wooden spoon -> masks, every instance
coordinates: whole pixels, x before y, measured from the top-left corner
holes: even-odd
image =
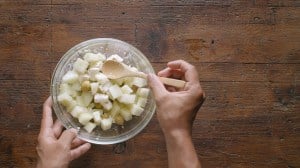
[[[142,72],[138,72],[134,71],[128,66],[122,63],[112,60],[107,60],[103,65],[102,67],[102,71],[108,78],[113,79],[117,79],[125,77],[136,77],[147,78],[147,76],[146,74]],[[167,85],[172,86],[179,88],[185,87],[184,86],[186,82],[182,80],[173,79],[171,78],[159,77],[161,82]]]

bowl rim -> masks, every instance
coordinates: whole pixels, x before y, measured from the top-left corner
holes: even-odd
[[[132,45],[126,42],[113,38],[95,38],[88,40],[84,41],[77,44],[71,48],[65,53],[63,55],[58,62],[55,67],[52,73],[51,80],[50,92],[52,101],[52,108],[54,111],[57,117],[61,122],[66,129],[75,128],[78,132],[77,137],[85,141],[95,144],[104,145],[115,144],[123,142],[128,140],[134,137],[142,131],[149,123],[153,117],[153,116],[155,112],[156,106],[155,102],[150,105],[152,107],[147,114],[149,115],[148,117],[144,117],[144,119],[139,123],[142,123],[142,125],[137,125],[135,126],[127,132],[116,138],[109,138],[107,137],[95,140],[87,138],[82,134],[81,133],[81,128],[74,125],[68,118],[64,117],[58,112],[54,109],[58,109],[58,103],[56,104],[54,92],[54,90],[56,86],[54,83],[55,77],[62,63],[64,63],[68,62],[67,56],[77,52],[81,49],[88,46],[90,44],[94,44],[107,41],[107,42],[120,43],[125,46],[129,46],[130,50],[139,55],[146,63],[146,64],[150,65],[150,71],[155,72],[151,64],[147,58],[142,52]]]

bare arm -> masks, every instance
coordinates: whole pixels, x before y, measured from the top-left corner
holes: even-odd
[[[165,87],[159,80],[157,76],[153,75],[148,75],[149,84],[152,89],[157,105],[157,116],[166,140],[168,155],[168,159],[169,167],[174,168],[179,167],[181,168],[186,167],[190,168],[197,167],[201,167],[192,139],[192,127],[196,114],[204,100],[204,94],[200,85],[197,72],[194,66],[182,60],[168,62],[168,67],[158,73],[159,76],[180,78],[187,81],[186,86],[182,89],[178,89],[171,87]]]

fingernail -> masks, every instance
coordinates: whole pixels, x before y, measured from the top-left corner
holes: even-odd
[[[78,132],[79,131],[73,128],[72,128],[69,130],[73,133],[77,134]]]

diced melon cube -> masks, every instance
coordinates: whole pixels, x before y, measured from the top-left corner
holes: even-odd
[[[86,53],[84,56],[84,60],[86,60],[88,62],[93,62],[102,61],[106,59],[106,58],[103,54],[99,53],[96,54],[92,53]]]
[[[84,106],[88,106],[92,101],[93,99],[93,95],[89,92],[82,92],[82,94],[81,95]]]
[[[96,124],[91,122],[88,122],[84,127],[85,130],[89,133],[91,133],[96,126]]]
[[[71,85],[71,89],[74,91],[80,91],[81,90],[81,86],[79,82],[76,82]],[[77,95],[77,94],[76,93],[76,95]]]
[[[135,104],[133,104],[130,109],[131,114],[136,116],[140,116],[144,110],[143,108]]]
[[[113,60],[119,62],[123,62],[123,58],[116,54],[114,54],[110,56],[106,59],[109,60]]]
[[[97,81],[96,76],[95,78],[96,74],[97,74],[101,71],[100,70],[99,68],[90,68],[88,71],[89,77],[90,75],[90,80],[93,81]]]
[[[86,125],[93,117],[92,113],[86,112],[84,113],[80,113],[78,118],[79,122],[83,125]]]
[[[106,119],[102,119],[101,122],[101,126],[102,130],[105,130],[103,131],[110,129],[112,125],[112,119],[110,118],[104,118]]]
[[[81,75],[79,77],[79,82],[82,83],[84,81],[89,81],[90,77],[89,75],[85,74]]]
[[[60,86],[59,91],[60,89],[60,94],[65,93],[71,96],[72,97],[76,97],[77,96],[77,92],[73,89],[72,90],[72,86],[66,83],[62,83]]]
[[[101,104],[106,111],[107,109],[107,111],[112,109],[112,105],[111,101],[108,100],[107,102],[102,102]]]
[[[97,93],[99,85],[97,82],[93,82],[90,84],[91,90],[92,95],[95,95]]]
[[[119,103],[116,101],[114,101],[112,107],[111,112],[110,110],[110,114],[113,118],[119,113],[120,109]]]
[[[135,76],[132,82],[132,85],[134,85],[138,87],[145,87],[147,84],[147,80],[142,78],[136,77]]]
[[[58,94],[57,100],[58,98],[58,102],[60,102],[63,106],[67,107],[70,106],[73,100],[73,98],[65,92],[66,93],[63,93],[59,95]]]
[[[101,84],[103,84],[109,82],[109,80],[106,75],[103,75],[105,74],[98,72],[100,73],[95,74],[95,79]]]
[[[138,97],[137,102],[136,104],[141,107],[144,108],[146,106],[147,102],[147,98],[142,97]]]
[[[94,102],[97,103],[101,103],[101,104],[105,102],[109,101],[108,96],[109,95],[96,93],[94,96]]]
[[[101,53],[97,53],[97,54],[100,59],[100,61],[105,61],[106,60],[106,56],[105,55]]]
[[[126,104],[133,104],[135,101],[136,95],[130,94],[124,94],[118,98],[119,102]]]
[[[128,121],[132,119],[132,115],[130,111],[127,110],[129,109],[121,109],[120,112],[121,116],[123,117],[125,121]]]
[[[103,62],[102,61],[98,61],[96,62],[90,63],[90,66],[88,67],[93,68],[99,68],[101,71],[103,64]]]
[[[103,93],[107,93],[109,89],[112,85],[112,83],[108,81],[106,82],[105,83],[100,85],[99,88]]]
[[[87,113],[88,111],[88,109],[84,107],[80,106],[75,106],[71,112],[70,113],[73,117],[78,118],[81,113]]]
[[[82,74],[86,71],[89,65],[90,64],[86,61],[81,59],[82,58],[77,58],[77,59],[73,65],[73,69]]]
[[[129,94],[133,92],[133,90],[127,85],[125,85],[121,87],[122,92],[125,94]]]
[[[93,119],[94,121],[97,125],[100,124],[102,119],[101,118],[101,113],[102,115],[103,111],[95,111],[91,114],[93,114]]]
[[[67,112],[71,112],[73,109],[77,104],[75,100],[72,100],[68,105],[66,108]]]
[[[124,83],[130,87],[132,87],[132,84],[134,77],[127,77],[125,78],[124,79]]]
[[[79,76],[78,75],[76,72],[72,71],[68,71],[62,78],[62,82],[65,83],[70,83],[71,84],[77,81]]]
[[[113,100],[121,96],[122,94],[122,92],[119,86],[118,85],[114,85],[109,88],[109,92],[112,97]]]
[[[150,89],[148,88],[138,88],[137,92],[135,93],[139,96],[142,97],[147,98],[150,92]]]

